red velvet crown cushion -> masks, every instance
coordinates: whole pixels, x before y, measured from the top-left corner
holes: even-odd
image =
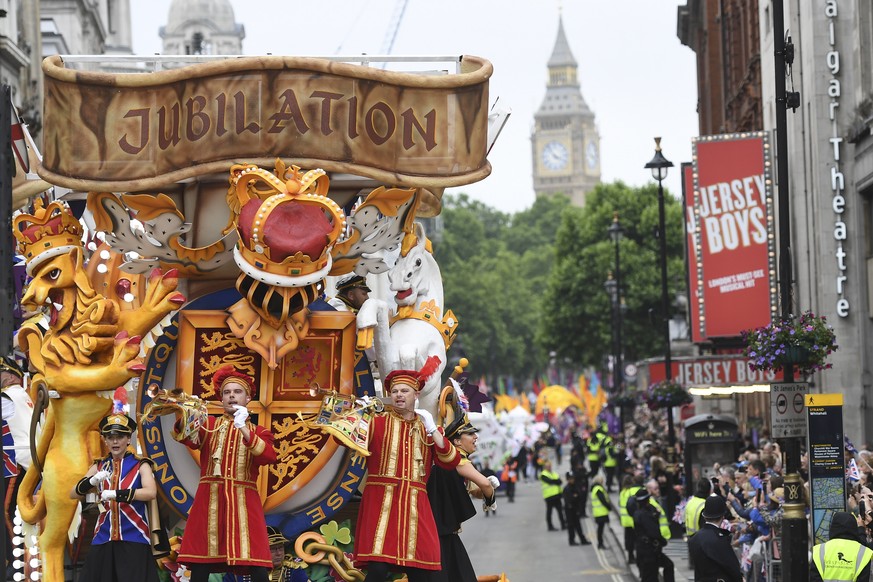
[[[259,230],[259,240],[270,249],[270,259],[275,262],[280,262],[300,251],[314,260],[321,256],[329,241],[328,236],[333,228],[330,221],[321,208],[289,200],[278,205],[269,216],[266,225]],[[257,199],[252,199],[241,209],[239,221],[240,239],[248,246],[251,236],[254,220],[263,202]]]

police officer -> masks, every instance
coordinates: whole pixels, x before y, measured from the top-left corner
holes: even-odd
[[[635,542],[637,557],[637,563],[640,574],[640,582],[658,582],[658,570],[663,567],[663,582],[674,582],[674,566],[672,561],[663,554],[662,548],[667,545],[667,540],[662,534],[662,529],[659,523],[659,509],[651,503],[651,495],[647,489],[640,489],[634,497],[636,505],[634,516]]]
[[[549,531],[557,531],[552,522],[552,512],[556,509],[558,516],[561,530],[566,529],[562,504],[562,482],[558,474],[552,470],[552,466],[550,460],[545,460],[542,472],[539,478],[541,482],[542,492],[543,497],[546,504],[546,522]]]
[[[829,541],[823,544],[815,545],[812,552],[812,561],[810,565],[810,582],[819,582],[831,580],[839,580],[852,581],[862,580],[866,581],[870,579],[870,564],[873,557],[873,551],[864,545],[864,536],[855,517],[851,513],[843,512],[835,512],[832,517],[829,534]]]
[[[710,494],[712,490],[712,483],[707,479],[703,478],[698,481],[694,495],[686,503],[684,514],[684,519],[686,535],[689,540],[697,533],[702,526],[702,520],[701,515],[707,498]],[[690,552],[690,545],[689,548],[689,560],[692,567],[694,566],[693,556]]]
[[[633,501],[634,495],[643,487],[630,475],[625,475],[622,480],[619,498],[619,508],[620,522],[624,530],[624,546],[628,554],[627,563],[631,564],[635,563],[635,543],[633,513],[636,507]]]
[[[587,454],[587,458],[589,465],[589,475],[592,477],[596,476],[600,469],[601,457],[601,451],[603,444],[604,435],[599,430],[595,430],[589,437],[586,442],[588,452]]]
[[[613,492],[613,482],[615,481],[617,468],[619,462],[618,455],[615,444],[611,436],[607,434],[604,438],[602,447],[603,457],[603,461],[602,465],[606,476],[606,487],[608,492]]]
[[[723,497],[714,494],[705,500],[702,512],[702,517],[705,522],[701,528],[689,540],[689,553],[693,561],[696,582],[742,582],[742,575],[738,559],[731,546],[731,536],[730,532],[719,527],[727,510],[726,503]]]

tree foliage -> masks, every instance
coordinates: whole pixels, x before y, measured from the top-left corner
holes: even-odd
[[[442,215],[443,231],[439,241],[434,244],[434,252],[442,272],[446,306],[452,309],[460,320],[458,345],[454,347],[470,359],[472,372],[477,375],[513,377],[520,382],[540,373],[546,366],[546,353],[534,342],[542,312],[542,295],[552,267],[555,237],[562,213],[569,207],[568,199],[561,197],[538,199],[531,208],[511,216],[461,195],[444,199]]]
[[[469,357],[473,375],[486,375],[490,381],[497,377],[513,377],[518,383],[541,375],[548,366],[551,351],[559,362],[600,366],[605,355],[611,353],[611,302],[603,285],[614,266],[614,246],[606,231],[617,211],[625,234],[620,244],[622,288],[627,309],[623,314],[623,342],[626,362],[663,354],[663,333],[658,325],[661,315],[661,283],[659,263],[657,184],[634,189],[620,182],[600,185],[588,195],[585,208],[572,207],[565,196],[538,198],[531,208],[509,215],[463,195],[443,199],[442,233],[434,242],[434,252],[442,273],[447,308],[451,308],[460,320],[459,337],[452,351]],[[669,297],[684,289],[682,207],[668,192],[665,196],[668,243]]]
[[[615,249],[607,231],[617,211],[624,234],[620,242],[621,286],[626,308],[621,318],[625,361],[633,361],[660,354],[664,351],[662,327],[660,253],[657,235],[659,222],[656,183],[635,189],[617,182],[600,185],[588,195],[584,209],[573,208],[565,212],[557,234],[555,263],[547,284],[538,342],[544,350],[554,351],[557,357],[582,365],[600,366],[604,355],[611,353],[612,314],[610,297],[603,287],[609,273],[615,270]],[[672,302],[678,290],[685,290],[682,209],[678,201],[665,192],[665,211],[667,232],[668,294]]]

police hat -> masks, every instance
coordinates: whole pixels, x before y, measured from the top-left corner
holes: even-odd
[[[574,476],[573,472],[568,471],[565,476],[566,480],[575,479],[575,474]]]
[[[642,503],[648,502],[651,496],[648,490],[643,487],[638,490],[635,494],[634,497],[637,502]]]
[[[718,495],[711,495],[706,499],[702,514],[703,518],[706,520],[713,520],[722,518],[727,511],[726,502],[724,498]]]
[[[113,434],[131,435],[137,427],[137,423],[130,417],[122,413],[113,413],[103,418],[100,422],[99,427],[101,435],[106,436]]]

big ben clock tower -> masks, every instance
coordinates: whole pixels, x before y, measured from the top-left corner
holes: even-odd
[[[559,18],[558,34],[548,65],[549,77],[545,97],[535,116],[535,127],[532,134],[533,178],[536,195],[541,196],[561,193],[569,197],[574,205],[584,206],[586,194],[600,182],[600,145],[593,112],[589,109],[582,95],[577,78],[577,63],[573,56],[565,35],[562,19]]]

